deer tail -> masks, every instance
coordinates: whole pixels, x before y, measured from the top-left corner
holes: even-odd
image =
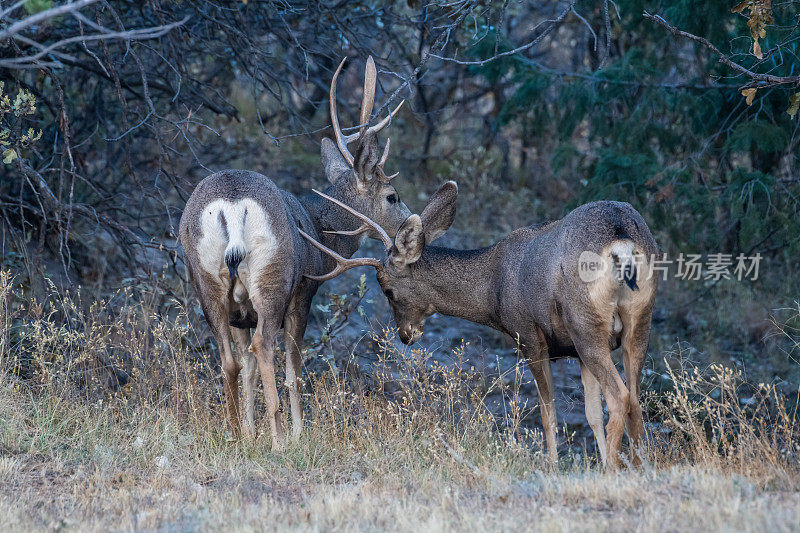
[[[611,247],[611,254],[614,260],[615,265],[621,275],[621,278],[631,290],[635,291],[639,289],[637,282],[637,270],[636,261],[633,253],[634,243],[629,240],[615,242]]]
[[[228,233],[228,244],[225,250],[225,262],[228,268],[231,281],[237,280],[238,274],[238,266],[244,259],[247,252],[245,244],[244,235],[245,220],[247,215],[246,209],[241,220],[232,219],[223,221]]]

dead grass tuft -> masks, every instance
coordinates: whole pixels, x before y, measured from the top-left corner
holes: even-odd
[[[106,300],[83,302],[80,293],[60,294],[52,288],[44,302],[28,301],[15,286],[9,272],[0,273],[0,523],[1,530],[51,529],[218,529],[233,523],[240,529],[261,528],[391,530],[578,529],[684,529],[688,528],[795,529],[800,523],[798,451],[794,406],[772,386],[748,384],[741,374],[723,366],[670,368],[672,388],[646,397],[654,420],[649,457],[642,469],[608,474],[575,449],[554,470],[544,462],[540,432],[525,430],[520,421],[525,414],[505,382],[483,383],[461,363],[459,349],[453,350],[451,365],[441,365],[425,349],[398,351],[389,331],[374,332],[375,360],[367,372],[355,372],[346,357],[325,357],[326,343],[318,343],[305,354],[318,370],[308,375],[305,394],[307,428],[301,440],[279,455],[270,452],[268,435],[251,442],[231,441],[224,421],[219,364],[189,298],[131,285]],[[507,390],[509,408],[498,418],[485,405],[487,390]]]

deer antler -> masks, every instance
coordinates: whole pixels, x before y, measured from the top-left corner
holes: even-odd
[[[334,270],[325,275],[315,276],[306,274],[305,277],[319,281],[327,281],[352,268],[360,266],[371,266],[377,269],[379,276],[383,271],[383,265],[380,260],[373,258],[364,258],[348,259],[320,243],[302,230],[298,228],[299,233],[313,245],[336,260],[337,264]],[[325,231],[326,233],[353,236],[372,230],[377,232],[386,249],[387,253],[392,249],[393,242],[383,228],[366,216],[340,201],[312,188],[313,192],[341,207],[363,222],[360,227],[354,230]]]
[[[298,232],[314,246],[335,259],[338,265],[330,272],[326,274],[318,276],[305,274],[305,277],[318,281],[325,281],[331,279],[352,268],[360,266],[371,266],[377,269],[379,272],[383,270],[383,264],[378,259],[372,258],[364,258],[348,259],[320,243],[302,230],[298,228]]]
[[[332,79],[329,96],[330,98],[330,113],[332,125],[337,145],[342,155],[348,162],[350,166],[354,166],[354,158],[347,148],[346,141],[340,128],[336,106],[336,88],[339,75],[347,58],[345,56],[340,63]]]
[[[381,131],[385,127],[390,124],[392,119],[397,113],[405,102],[404,98],[391,112],[391,113],[380,122],[374,125],[367,129],[367,133],[376,133]],[[355,140],[362,134],[358,132],[344,136],[343,137],[344,141],[347,143],[351,142]]]
[[[360,132],[363,133],[367,124],[371,118],[375,95],[376,81],[377,74],[375,64],[372,56],[368,56],[365,68],[364,83],[360,117]]]
[[[389,151],[390,143],[390,139],[387,138],[387,141],[381,158],[378,165],[379,179],[385,183],[387,183],[399,174],[399,172],[388,176],[386,175],[384,170],[384,166],[387,160]]]
[[[326,231],[326,233],[354,236],[359,235],[367,231],[372,230],[376,232],[383,243],[387,252],[391,250],[393,244],[392,240],[383,228],[368,217],[340,201],[315,189],[312,189],[313,192],[341,207],[357,218],[362,222],[361,226],[355,230]]]
[[[367,61],[365,71],[365,76],[360,118],[361,127],[359,132],[348,135],[343,134],[339,123],[336,105],[336,90],[339,75],[347,58],[343,58],[333,76],[329,92],[331,121],[338,148],[350,165],[354,166],[354,158],[347,148],[347,144],[365,134],[378,132],[388,125],[404,103],[403,99],[388,116],[373,126],[366,128],[366,124],[369,122],[374,104],[375,90],[377,74],[373,58],[370,56]]]

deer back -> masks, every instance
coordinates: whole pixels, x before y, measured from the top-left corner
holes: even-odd
[[[279,189],[269,178],[255,172],[239,170],[228,170],[212,174],[200,182],[186,205],[180,224],[180,239],[192,274],[213,281],[217,286],[228,288],[226,253],[235,247],[241,247],[242,256],[247,255],[248,271],[241,274],[249,286],[264,291],[277,289],[281,292],[290,291],[301,279],[304,265],[317,262],[322,269],[322,260],[299,236],[297,226],[313,232],[314,227],[309,215],[295,197]]]
[[[570,345],[569,336],[564,326],[565,313],[575,320],[606,322],[613,313],[605,308],[603,302],[616,302],[612,293],[619,290],[620,284],[609,275],[587,280],[579,271],[582,260],[595,258],[599,262],[608,262],[609,269],[618,248],[643,257],[648,261],[659,250],[650,231],[640,214],[626,202],[599,201],[582,205],[561,219],[543,226],[525,228],[515,231],[498,244],[498,253],[502,255],[502,271],[498,284],[501,289],[499,300],[501,320],[510,330],[526,328],[519,317],[528,316],[545,331],[552,335],[554,344]],[[654,291],[656,280],[650,279],[638,289]]]

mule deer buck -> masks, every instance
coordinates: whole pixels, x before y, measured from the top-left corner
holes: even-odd
[[[243,420],[246,436],[255,435],[254,390],[257,385],[256,362],[263,384],[267,415],[271,429],[273,448],[280,449],[285,441],[274,371],[274,342],[279,329],[283,326],[286,351],[286,384],[288,388],[294,438],[299,437],[302,427],[302,409],[300,397],[301,361],[300,350],[312,298],[321,282],[305,276],[326,272],[334,262],[300,237],[299,228],[342,256],[349,257],[358,249],[364,231],[358,218],[333,206],[314,194],[297,197],[278,188],[269,178],[251,171],[228,170],[212,174],[200,182],[189,199],[180,221],[179,233],[194,287],[221,352],[227,410],[235,437],[241,433],[237,375],[242,370],[246,405]],[[410,212],[398,195],[384,169],[389,147],[388,139],[382,156],[378,150],[377,135],[398,111],[403,101],[382,121],[368,128],[375,96],[376,70],[372,57],[367,60],[360,118],[360,131],[344,136],[339,125],[336,107],[337,80],[345,61],[341,62],[332,79],[330,90],[330,113],[336,144],[326,138],[322,140],[321,155],[328,182],[326,194],[371,216],[387,233],[394,234]],[[351,227],[351,232],[326,233]],[[231,348],[231,339],[236,347],[238,362]],[[348,149],[349,143],[356,143],[353,154]],[[250,327],[256,331],[250,339]]]
[[[540,396],[540,406],[549,459],[556,461],[556,419],[550,358],[577,356],[580,361],[587,419],[596,437],[603,462],[611,469],[618,467],[623,429],[627,423],[634,463],[639,464],[637,450],[644,432],[641,408],[638,401],[642,368],[645,360],[657,281],[652,275],[652,265],[645,258],[657,253],[657,246],[641,215],[626,203],[603,201],[590,203],[577,208],[562,219],[543,226],[520,228],[490,247],[473,250],[457,250],[428,245],[450,228],[455,215],[457,194],[456,182],[446,182],[431,199],[421,215],[410,215],[401,226],[393,241],[374,221],[323,193],[318,193],[358,218],[382,239],[388,255],[384,262],[373,258],[346,259],[315,240],[310,234],[302,233],[310,242],[336,259],[337,267],[327,275],[312,277],[318,281],[327,280],[354,266],[367,265],[376,268],[378,281],[391,306],[402,342],[410,345],[422,335],[425,319],[434,313],[463,318],[501,330],[518,343],[534,377]],[[621,344],[627,387],[613,364],[610,351]],[[601,393],[605,397],[609,412],[607,444],[605,439]],[[578,271],[586,259],[594,261],[595,270]]]

